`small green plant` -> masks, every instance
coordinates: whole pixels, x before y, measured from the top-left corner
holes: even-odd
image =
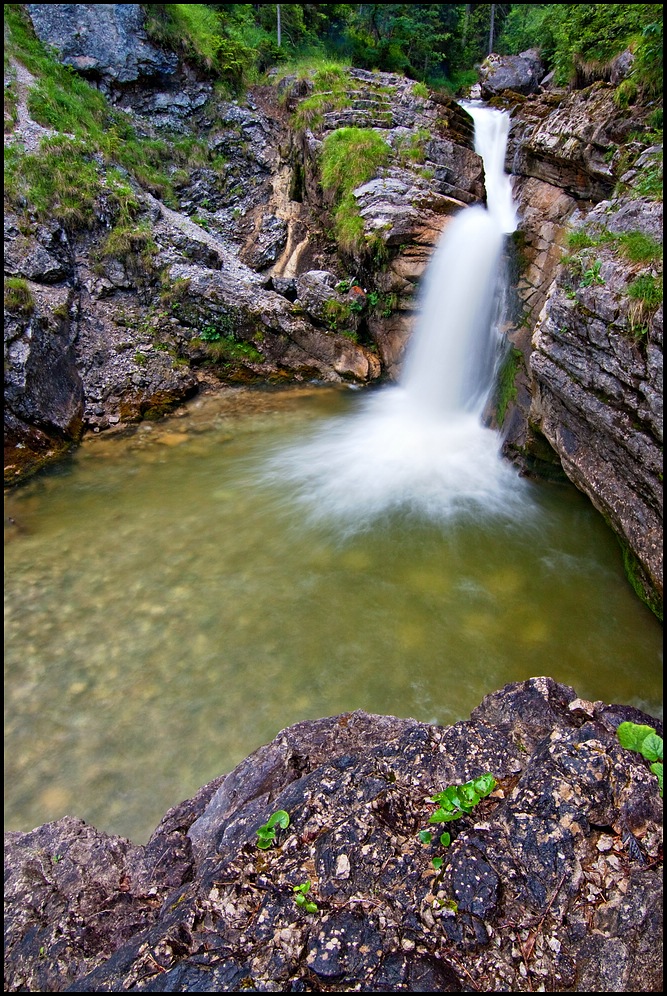
[[[213,325],[207,323],[201,330],[198,337],[205,342],[219,342],[223,337],[223,333]]]
[[[500,366],[497,379],[497,387],[496,416],[498,424],[502,429],[509,405],[517,398],[516,378],[522,363],[522,352],[513,346],[507,353]]]
[[[617,727],[617,737],[622,747],[639,753],[647,760],[651,762],[650,771],[657,776],[660,796],[663,797],[663,738],[657,735],[655,730],[647,725],[624,722]]]
[[[647,337],[650,319],[662,302],[663,294],[662,278],[658,278],[646,273],[637,277],[628,287],[627,292],[631,302],[628,314],[630,331],[636,340],[643,340]]]
[[[311,899],[306,898],[311,886],[310,880],[293,887],[294,897],[294,901],[298,907],[309,913],[315,913],[319,911],[318,905]]]
[[[596,240],[586,229],[580,228],[569,233],[567,237],[567,247],[574,251],[581,250],[592,247],[597,244]]]
[[[451,785],[442,792],[436,794],[428,800],[439,807],[429,817],[430,824],[451,822],[469,813],[479,802],[493,791],[497,783],[493,775],[487,773],[460,785]],[[418,835],[419,840],[425,844],[431,843],[433,839],[432,832],[423,829]],[[439,837],[440,844],[444,847],[448,847],[451,842],[451,835],[445,830]],[[443,865],[443,859],[440,855],[433,859],[433,865],[437,870]]]
[[[258,828],[256,832],[258,838],[257,843],[257,847],[263,850],[269,849],[276,841],[277,828],[286,829],[289,825],[290,821],[289,814],[283,810],[278,810],[271,815],[267,822]]]
[[[628,286],[628,294],[631,299],[641,302],[644,307],[649,310],[657,308],[662,301],[663,293],[662,280],[648,274],[641,275]]]
[[[485,797],[491,794],[497,783],[495,779],[489,772],[459,786],[453,785],[434,795],[429,801],[435,803],[438,807],[429,819],[429,823],[444,823],[458,819],[468,813]]]
[[[424,98],[428,98],[429,94],[429,90],[427,86],[422,82],[415,82],[412,88],[413,95]]]
[[[596,260],[593,265],[586,269],[583,274],[580,284],[580,287],[588,287],[594,284],[599,285],[603,285],[605,282],[600,272],[602,264],[600,260]]]

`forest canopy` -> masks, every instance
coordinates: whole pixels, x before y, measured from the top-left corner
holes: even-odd
[[[635,82],[654,97],[662,93],[662,4],[411,4],[145,4],[149,32],[155,39],[174,48],[233,87],[256,81],[269,67],[311,59],[330,59],[363,68],[397,72],[430,85],[455,91],[476,80],[476,68],[490,52],[515,55],[529,48],[538,48],[547,71],[553,71],[556,83],[567,84],[581,63],[603,64],[630,46],[635,55]]]

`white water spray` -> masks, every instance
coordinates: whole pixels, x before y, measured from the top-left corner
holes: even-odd
[[[290,501],[300,506],[310,520],[334,524],[346,534],[369,526],[390,510],[441,521],[457,516],[497,515],[513,519],[526,504],[526,484],[501,457],[499,434],[481,425],[481,414],[493,385],[502,342],[495,323],[502,288],[500,278],[504,235],[516,228],[516,215],[503,165],[509,120],[503,112],[470,105],[475,122],[476,148],[484,161],[488,208],[477,206],[464,209],[448,224],[423,281],[418,324],[409,345],[399,384],[369,394],[355,413],[329,421],[307,442],[276,453],[266,475],[293,488]]]

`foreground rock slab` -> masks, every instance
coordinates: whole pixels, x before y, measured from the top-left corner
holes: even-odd
[[[445,728],[409,720],[357,712],[291,726],[233,770],[166,814],[146,847],[102,833],[71,816],[26,833],[5,834],[5,991],[115,992],[119,991],[392,992],[661,992],[662,988],[662,807],[656,779],[641,756],[620,747],[615,731],[621,721],[647,722],[662,733],[660,724],[634,709],[578,700],[575,691],[548,678],[534,678],[488,695],[467,721]],[[418,838],[434,809],[431,794],[490,771],[498,787],[467,816],[446,825],[453,839],[446,849],[438,842],[439,826],[430,845]],[[257,831],[277,809],[289,812],[290,822],[266,851],[257,847]],[[310,911],[295,901],[302,893],[311,904]]]

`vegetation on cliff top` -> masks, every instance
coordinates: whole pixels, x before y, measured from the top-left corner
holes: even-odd
[[[635,82],[655,97],[662,92],[662,4],[412,4],[283,4],[279,5],[259,4],[145,4],[149,32],[156,41],[169,46],[214,74],[233,88],[252,81],[271,66],[307,57],[335,59],[358,67],[399,73],[433,86],[454,91],[476,80],[475,68],[491,51],[513,55],[529,48],[539,48],[547,70],[554,70],[557,81],[566,84],[582,66],[605,63],[629,46],[635,51]]]

